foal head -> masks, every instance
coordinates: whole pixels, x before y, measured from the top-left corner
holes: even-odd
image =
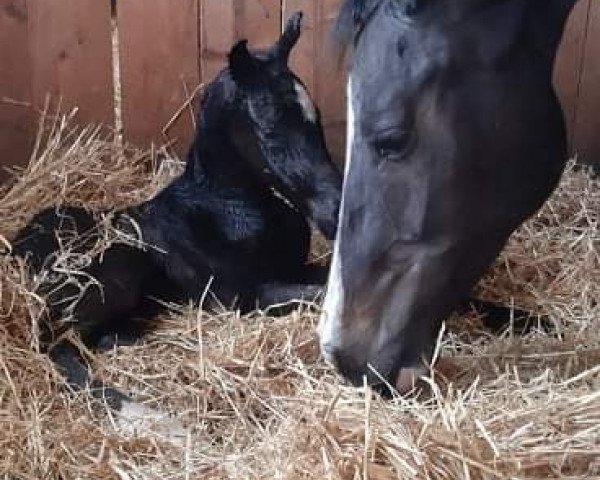
[[[301,81],[288,67],[289,56],[301,33],[302,14],[299,12],[291,16],[282,35],[269,49],[259,52],[249,52],[246,41],[239,41],[229,52],[229,66],[207,87],[201,110],[201,123],[207,127],[218,125],[220,129],[225,125],[227,138],[232,139],[238,153],[253,167],[255,172],[265,178],[301,211],[316,223],[317,227],[329,238],[333,238],[336,230],[341,192],[342,177],[330,158],[326,146],[319,111]]]

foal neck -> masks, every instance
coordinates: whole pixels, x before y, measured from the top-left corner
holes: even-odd
[[[224,129],[214,128],[206,128],[199,126],[192,144],[187,155],[186,166],[186,173],[193,174],[196,180],[202,180],[209,181],[214,177],[238,171],[243,163],[243,159],[237,151],[230,137]]]
[[[186,174],[194,177],[197,182],[205,182],[212,183],[223,176],[236,176],[242,173],[250,174],[247,162],[236,147],[233,136],[236,132],[231,127],[234,110],[233,106],[236,93],[231,91],[231,80],[225,82],[221,75],[207,90],[201,104],[197,120],[196,134],[187,156],[186,165]]]

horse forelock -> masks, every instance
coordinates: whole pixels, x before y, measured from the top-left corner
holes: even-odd
[[[335,25],[334,32],[336,40],[345,48],[351,46],[359,33],[368,21],[371,14],[383,0],[346,0],[340,9]]]

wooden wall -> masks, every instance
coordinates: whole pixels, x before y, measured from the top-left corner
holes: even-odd
[[[580,79],[576,113],[573,126],[573,143],[578,150],[582,158],[589,162],[600,163],[600,0],[588,0],[590,4],[586,32],[586,37],[582,54],[582,60],[580,64]]]
[[[560,96],[568,126],[572,150],[583,161],[590,163],[600,163],[600,0],[579,0],[568,22],[555,70],[555,84]]]
[[[345,84],[342,71],[327,49],[327,36],[341,0],[124,0],[117,0],[117,16],[111,17],[110,0],[0,0],[0,165],[21,164],[27,160],[37,125],[37,118],[48,94],[65,109],[79,107],[77,119],[81,124],[98,123],[114,126],[117,112],[126,139],[143,147],[170,142],[177,153],[184,154],[193,128],[191,112],[187,108],[175,115],[201,83],[210,81],[225,62],[226,54],[234,41],[247,37],[254,48],[271,44],[281,30],[282,22],[291,12],[301,9],[305,14],[305,31],[292,57],[292,66],[306,83],[322,111],[328,141],[335,158],[342,160],[345,125]],[[568,26],[556,71],[556,81],[565,110],[574,151],[588,162],[600,162],[600,0],[580,0]],[[119,75],[113,75],[114,55],[118,58]],[[112,36],[116,25],[118,35]]]
[[[329,146],[335,159],[340,164],[343,160],[345,133],[345,118],[346,114],[345,99],[346,88],[343,67],[327,47],[330,43],[328,38],[340,4],[341,0],[283,0],[284,17],[301,9],[305,15],[305,29],[291,58],[291,66],[307,85],[320,109]]]
[[[23,80],[31,78],[30,65],[27,49],[11,48],[15,45],[26,46],[28,42],[27,35],[27,12],[24,0],[13,0],[12,2],[0,1],[0,166],[6,165],[19,164],[25,161],[32,144],[35,117],[29,106],[31,98],[31,83]],[[0,168],[0,183],[5,177],[4,172]]]
[[[60,102],[64,111],[78,107],[80,121],[113,124],[113,98],[112,61],[110,29],[110,3],[94,0],[0,0],[0,165],[20,164],[26,161],[37,127],[37,117],[49,94],[54,103]],[[3,175],[0,171],[0,181]]]

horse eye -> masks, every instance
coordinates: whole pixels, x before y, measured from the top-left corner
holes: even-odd
[[[407,131],[399,131],[387,136],[378,139],[373,143],[378,156],[381,160],[392,161],[399,161],[405,158],[410,152],[413,143],[413,136],[411,131],[405,130]]]

